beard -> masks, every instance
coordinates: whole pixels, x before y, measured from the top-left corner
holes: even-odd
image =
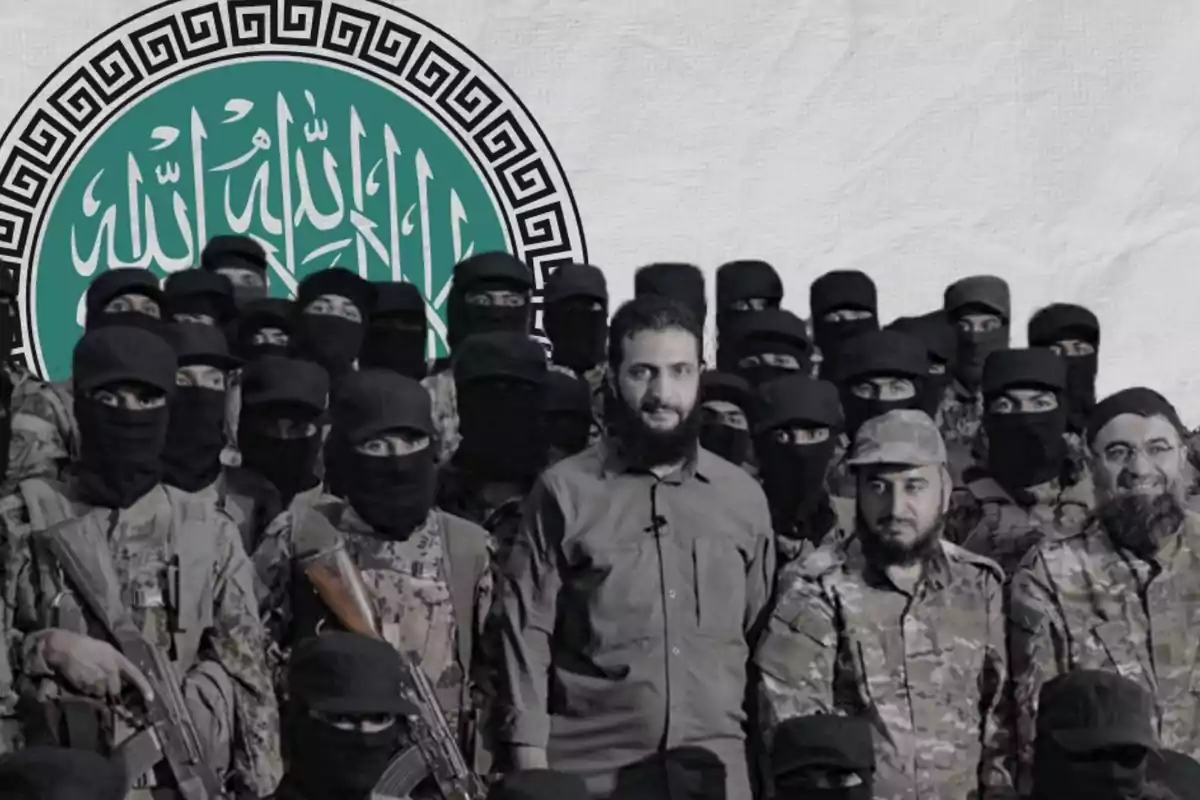
[[[1163,541],[1176,531],[1184,521],[1185,512],[1179,499],[1171,491],[1151,496],[1137,494],[1121,495],[1104,502],[1096,512],[1099,520],[1115,543],[1128,549],[1140,558],[1149,559],[1157,553]]]
[[[619,442],[624,456],[631,464],[644,468],[674,464],[693,456],[697,448],[702,419],[700,402],[696,402],[686,413],[680,408],[650,401],[644,403],[637,409],[632,408],[624,399],[617,397],[612,405],[612,431]],[[651,413],[664,408],[676,412],[680,421],[670,430],[660,430],[648,426],[642,418],[642,413]]]
[[[940,516],[936,523],[929,529],[910,541],[903,540],[887,532],[881,533],[868,525],[859,510],[857,527],[864,551],[872,562],[885,566],[904,566],[924,561],[934,553],[940,542],[943,520]],[[897,531],[917,530],[917,524],[914,520],[886,518],[878,521],[875,527]]]

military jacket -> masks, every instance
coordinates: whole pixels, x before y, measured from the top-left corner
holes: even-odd
[[[70,463],[79,457],[79,433],[74,411],[74,390],[72,381],[46,382],[30,379],[23,386],[20,394],[14,389],[12,421],[12,436],[9,447],[8,483],[12,485],[29,478],[62,479]]]

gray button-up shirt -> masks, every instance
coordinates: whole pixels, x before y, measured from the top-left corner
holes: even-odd
[[[700,748],[721,759],[730,800],[748,800],[750,794],[744,732],[748,658],[770,597],[775,558],[770,515],[762,489],[743,470],[702,449],[685,467],[661,479],[629,467],[609,444],[603,442],[550,468],[536,483],[501,581],[499,607],[503,647],[503,739],[512,744],[546,749],[551,767],[583,775],[596,796],[627,788],[631,764],[681,749]]]

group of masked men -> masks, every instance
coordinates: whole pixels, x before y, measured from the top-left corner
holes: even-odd
[[[765,261],[735,261],[716,270],[716,368],[705,366],[707,287],[697,266],[662,262],[636,271],[634,298],[610,315],[606,276],[590,264],[562,264],[546,278],[539,315],[548,345],[534,338],[534,279],[528,266],[505,252],[477,254],[455,265],[444,324],[411,283],[371,282],[342,267],[307,275],[290,300],[269,297],[269,261],[252,238],[222,235],[209,242],[197,267],[159,280],[143,269],[109,270],[93,280],[69,379],[43,382],[10,364],[3,374],[7,462],[0,494],[0,746],[13,770],[58,776],[117,765],[119,790],[131,797],[191,797],[172,759],[136,756],[165,674],[205,768],[231,797],[364,798],[412,739],[416,705],[399,665],[416,664],[468,770],[502,797],[722,798],[785,797],[1167,797],[1200,753],[1200,641],[1189,632],[1200,611],[1200,532],[1187,432],[1167,399],[1140,386],[1095,400],[1100,323],[1085,307],[1055,303],[1028,322],[1028,349],[1010,349],[1010,288],[997,276],[970,276],[946,288],[941,309],[881,326],[875,285],[863,272],[831,271],[811,284],[809,321],[785,309],[781,277]],[[314,564],[343,567],[358,616],[348,616]],[[4,349],[11,349],[15,287],[2,284]],[[449,357],[428,360],[435,334],[447,341]],[[431,777],[412,796],[445,794]],[[147,650],[167,666],[147,675]]]

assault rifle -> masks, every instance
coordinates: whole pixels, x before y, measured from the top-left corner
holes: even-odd
[[[405,679],[402,691],[405,697],[419,712],[408,719],[413,744],[395,756],[377,782],[371,794],[372,800],[403,800],[427,777],[432,778],[443,800],[478,800],[487,794],[482,783],[468,766],[428,678],[417,663],[405,653],[397,652]],[[319,512],[309,510],[297,532],[296,550],[300,566],[325,605],[346,630],[381,640],[368,591],[357,568],[346,552],[339,532]]]
[[[106,543],[107,536],[99,522],[100,512],[92,511],[80,518],[66,521],[37,534],[58,561],[68,579],[125,657],[145,675],[153,690],[145,699],[145,727],[118,746],[115,757],[124,765],[127,781],[134,782],[160,762],[165,762],[183,800],[219,800],[224,797],[221,780],[206,762],[192,718],[182,695],[180,679],[174,667],[161,651],[143,638],[121,601],[120,586]]]

